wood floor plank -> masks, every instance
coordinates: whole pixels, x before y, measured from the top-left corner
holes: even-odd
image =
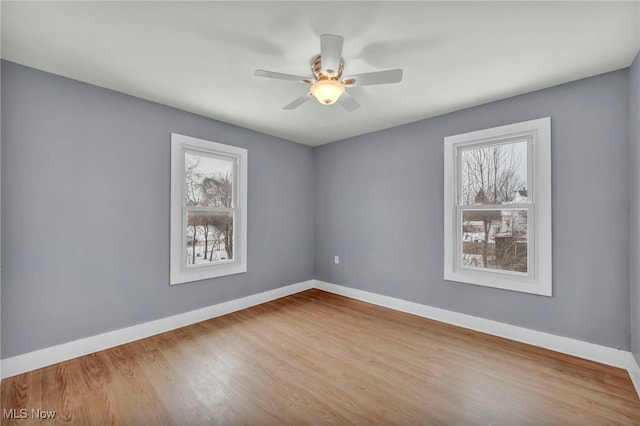
[[[52,424],[199,425],[309,424],[546,425],[640,425],[640,402],[626,371],[616,368],[360,302],[314,289],[207,321],[3,380],[0,401],[2,409],[27,410],[38,409],[58,411],[54,420],[2,418],[2,425]]]

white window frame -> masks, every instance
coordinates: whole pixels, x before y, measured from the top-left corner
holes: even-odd
[[[444,279],[447,280],[552,297],[552,226],[551,203],[551,118],[548,117],[446,137],[444,143]],[[527,273],[518,273],[489,269],[461,267],[462,240],[461,185],[460,150],[491,145],[528,140],[528,187],[530,204],[505,205],[506,209],[524,208],[528,210],[528,264]],[[479,205],[472,208],[496,210],[496,205],[487,206]]]
[[[247,199],[248,153],[246,149],[173,133],[171,137],[171,194],[170,229],[170,285],[177,284],[247,272]],[[208,264],[188,266],[184,262],[186,250],[186,222],[187,210],[185,206],[185,155],[188,152],[232,160],[235,166],[233,173],[233,209],[216,209],[230,211],[234,216],[234,259]]]

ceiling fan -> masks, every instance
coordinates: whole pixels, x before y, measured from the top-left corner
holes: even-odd
[[[311,67],[312,77],[306,77],[263,70],[259,69],[255,71],[255,76],[284,80],[295,81],[310,85],[310,90],[283,108],[289,110],[296,108],[314,97],[321,103],[325,105],[330,105],[337,102],[350,112],[361,106],[345,89],[349,87],[395,83],[402,81],[403,69],[396,69],[351,75],[343,78],[344,61],[341,57],[344,39],[340,35],[324,34],[321,37],[321,53],[313,57],[311,61]]]

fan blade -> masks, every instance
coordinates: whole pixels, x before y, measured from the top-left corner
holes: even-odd
[[[255,71],[255,75],[261,77],[292,81],[295,81],[303,83],[311,84],[313,79],[309,77],[305,77],[282,73],[269,71],[259,69]]]
[[[289,104],[284,107],[283,109],[287,110],[291,110],[296,108],[306,102],[312,98],[312,95],[308,92],[307,92]]]
[[[348,86],[360,86],[395,83],[402,81],[403,73],[402,69],[394,69],[392,70],[381,71],[368,73],[358,74],[346,77],[343,79],[343,83]]]
[[[328,34],[323,34],[321,37],[321,56],[322,72],[326,74],[330,73],[330,74],[334,75],[338,74],[340,65],[343,45],[343,39],[341,36]]]
[[[349,112],[351,112],[359,108],[360,104],[348,93],[350,92],[345,91],[340,97],[337,102],[342,106]]]

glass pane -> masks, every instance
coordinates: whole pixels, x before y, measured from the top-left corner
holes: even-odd
[[[232,181],[233,177],[233,160],[228,160],[186,152],[185,157],[185,206],[192,206],[223,207],[232,207],[233,195],[232,193],[233,189]]]
[[[233,241],[234,221],[232,213],[228,212],[218,212],[188,211],[187,217],[186,236],[186,266],[192,265],[205,264],[229,260],[233,260]]]
[[[528,269],[527,257],[528,247],[528,225],[527,210],[517,209],[508,209],[504,210],[478,210],[462,212],[462,267],[482,268],[527,273]]]
[[[461,205],[495,204],[512,203],[528,203],[527,176],[527,141],[514,142],[516,143],[500,144],[478,148],[461,150],[460,161]]]

